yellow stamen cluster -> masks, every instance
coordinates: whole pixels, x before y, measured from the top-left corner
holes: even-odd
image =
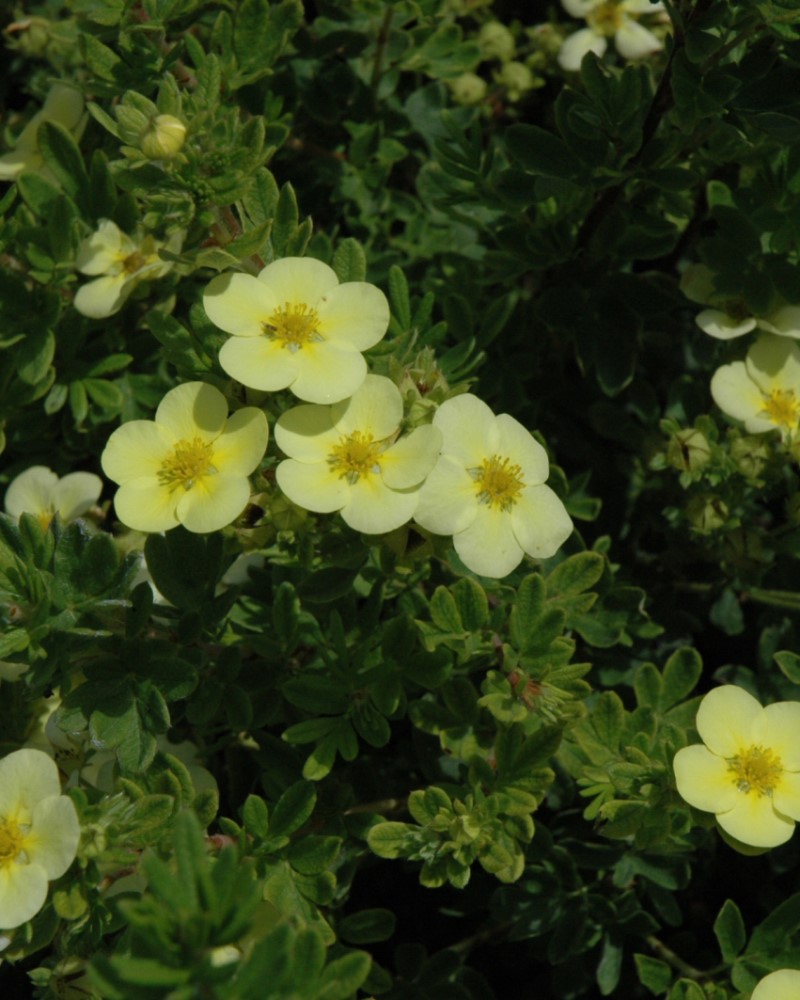
[[[525,485],[519,465],[511,464],[509,458],[495,455],[482,461],[482,466],[469,470],[476,482],[478,501],[491,507],[496,507],[503,511],[511,509],[516,502]]]
[[[746,793],[753,791],[760,796],[771,794],[780,781],[783,771],[781,759],[771,750],[757,745],[753,745],[728,761],[728,768],[739,791]]]
[[[379,456],[382,450],[380,442],[375,442],[371,435],[355,431],[351,434],[341,438],[328,457],[328,464],[352,485],[356,483],[360,477],[375,473],[380,472]]]
[[[796,431],[800,422],[800,400],[792,389],[774,389],[765,400],[764,413],[777,426]]]
[[[22,853],[24,845],[24,835],[18,824],[14,820],[0,819],[0,868],[13,861]]]
[[[147,256],[140,250],[136,250],[122,260],[122,270],[127,274],[134,274],[151,262],[151,258]]]
[[[623,12],[621,6],[614,0],[608,0],[590,11],[586,16],[588,24],[597,32],[605,36],[612,36],[621,28],[623,21]]]
[[[216,472],[213,463],[213,452],[210,444],[204,442],[197,436],[190,441],[182,440],[175,445],[171,454],[162,462],[158,475],[159,482],[173,490],[181,486],[187,490],[191,489],[201,477]]]
[[[295,352],[308,343],[321,341],[323,339],[319,334],[319,317],[316,311],[304,303],[287,303],[281,308],[276,310],[264,325],[264,331],[270,338],[278,341],[291,352]]]

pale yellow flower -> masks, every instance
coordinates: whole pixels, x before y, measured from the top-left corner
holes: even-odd
[[[394,530],[410,520],[416,509],[421,484],[436,462],[441,444],[441,433],[429,425],[419,427],[406,436],[398,437],[403,411],[402,397],[395,384],[383,376],[369,375],[351,398],[330,406],[304,405],[293,408],[280,417],[275,428],[276,443],[290,457],[278,466],[276,476],[281,490],[297,505],[318,513],[340,512],[343,519],[353,529],[370,534],[380,534]]]
[[[74,472],[60,478],[51,470],[43,466],[32,466],[20,474],[9,484],[5,497],[5,508],[8,514],[18,519],[24,512],[35,516],[45,531],[56,514],[65,523],[80,517],[97,503],[103,487],[102,480],[96,474],[85,472]]]
[[[698,809],[714,813],[721,829],[741,843],[760,848],[775,847],[789,840],[800,817],[800,702],[780,702],[764,707],[745,690],[732,684],[712,689],[701,701],[696,718],[696,727],[704,745],[696,744],[679,750],[673,762],[678,793],[691,805]]]
[[[180,249],[183,233],[174,233],[165,244],[159,243],[151,236],[146,236],[137,242],[121,231],[113,221],[105,219],[99,222],[98,229],[80,244],[76,261],[77,270],[86,275],[98,277],[79,288],[73,303],[78,312],[90,318],[106,318],[118,312],[138,284],[163,277],[173,266],[172,262],[159,258],[158,251],[161,246],[175,253]]]
[[[662,3],[652,3],[648,0],[561,0],[563,7],[571,16],[585,19],[588,26],[568,36],[558,54],[558,61],[561,67],[569,71],[579,71],[583,57],[590,51],[601,57],[606,51],[609,38],[613,38],[617,52],[625,59],[633,60],[645,58],[661,50],[663,46],[660,40],[635,19],[642,15],[664,11]]]
[[[763,333],[748,351],[744,361],[737,361],[719,368],[712,377],[711,394],[716,404],[729,416],[743,422],[747,431],[754,434],[778,430],[785,441],[794,438],[800,426],[800,346],[791,339]]]
[[[0,928],[8,930],[19,926],[32,918],[46,902],[48,882],[65,874],[75,857],[80,837],[80,827],[75,807],[70,799],[62,794],[56,763],[46,754],[36,749],[20,749],[0,759]]]
[[[800,995],[800,971],[793,969],[781,969],[771,973],[759,981],[752,993],[750,1000],[796,1000]]]
[[[779,336],[800,339],[800,306],[785,303],[777,306],[763,316],[752,314],[741,296],[720,294],[715,289],[713,272],[704,264],[692,264],[683,272],[680,282],[680,289],[691,301],[708,306],[695,317],[696,324],[707,334],[717,339],[726,340],[737,338],[757,329]]]
[[[243,511],[250,497],[249,476],[259,464],[265,452],[268,439],[268,422],[262,411],[254,407],[241,408],[229,417],[226,399],[216,388],[201,382],[189,382],[169,391],[159,404],[154,421],[138,420],[127,422],[113,432],[101,457],[102,469],[108,477],[120,484],[114,502],[119,521],[136,530],[150,532],[164,531],[181,524],[191,532],[211,532],[228,525]]]
[[[312,403],[333,403],[352,395],[363,382],[368,368],[361,352],[375,345],[385,334],[390,317],[387,299],[375,285],[359,281],[340,284],[333,269],[316,259],[290,257],[272,262],[256,276],[239,273],[220,275],[212,280],[204,295],[204,307],[213,324],[232,335],[219,352],[219,364],[232,377],[247,387],[268,391],[287,388],[299,398]]]
[[[86,121],[83,96],[74,86],[59,82],[52,86],[40,111],[34,114],[17,139],[13,150],[0,156],[0,180],[14,180],[22,173],[31,172],[48,174],[38,146],[38,131],[43,122],[52,122],[61,125],[73,134],[76,139],[80,137]]]
[[[452,535],[456,552],[467,567],[484,576],[501,577],[511,572],[527,554],[535,558],[550,558],[572,533],[573,525],[560,498],[545,484],[550,468],[545,450],[517,420],[507,414],[495,415],[486,404],[470,393],[444,401],[434,416],[433,425],[441,430],[443,436],[442,455],[421,489],[418,507],[414,518],[422,527],[436,534]]]

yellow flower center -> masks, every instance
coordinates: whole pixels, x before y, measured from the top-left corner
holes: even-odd
[[[318,333],[320,321],[316,310],[303,303],[287,303],[283,307],[276,310],[264,325],[264,332],[272,339],[278,341],[291,352],[295,352],[308,343],[322,341],[323,337]]]
[[[55,516],[55,511],[52,506],[42,510],[35,515],[38,522],[44,532],[47,532],[54,516]]]
[[[746,793],[753,791],[759,796],[770,795],[780,782],[783,772],[781,759],[770,749],[753,745],[728,761],[728,768],[739,791]]]
[[[191,441],[181,440],[174,447],[171,454],[162,462],[158,475],[159,482],[171,490],[181,486],[186,490],[191,489],[198,480],[217,471],[213,465],[213,453],[211,445],[203,441],[198,437],[194,437]]]
[[[591,10],[586,16],[587,21],[590,27],[599,34],[609,37],[613,36],[622,26],[624,19],[624,14],[621,6],[614,0],[607,0]]]
[[[774,389],[765,400],[763,413],[777,426],[791,430],[796,430],[800,421],[800,401],[793,390]]]
[[[122,271],[129,275],[133,274],[145,267],[150,262],[151,258],[147,256],[140,250],[135,250],[134,252],[125,257],[122,261]]]
[[[382,450],[381,443],[374,441],[371,435],[355,431],[351,434],[341,438],[328,457],[328,464],[351,484],[355,484],[360,477],[380,472],[379,456]]]
[[[483,460],[480,467],[469,470],[476,482],[476,489],[479,502],[504,511],[510,510],[516,502],[525,485],[519,465],[511,464],[509,458],[496,455]]]
[[[0,869],[6,865],[15,861],[22,852],[24,847],[24,835],[18,824],[13,820],[0,817]]]

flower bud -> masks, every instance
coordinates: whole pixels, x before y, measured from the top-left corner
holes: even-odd
[[[667,446],[666,456],[669,463],[675,468],[681,471],[695,472],[705,466],[710,459],[711,452],[708,440],[702,433],[694,428],[684,428],[672,435]]]
[[[692,527],[701,534],[708,534],[722,528],[726,523],[729,513],[727,505],[717,496],[703,494],[694,497],[687,506],[686,515]]]
[[[487,82],[475,73],[465,73],[454,79],[448,81],[453,99],[458,105],[469,106],[480,103],[485,96],[487,89]]]
[[[519,100],[523,94],[536,86],[536,82],[530,68],[522,63],[513,61],[505,63],[495,75],[498,83],[506,89],[508,99],[513,102]]]
[[[140,137],[139,146],[146,156],[151,159],[171,159],[179,153],[184,143],[187,129],[185,124],[173,115],[159,114],[150,123]]]
[[[730,444],[730,454],[740,473],[748,479],[757,479],[762,473],[768,461],[770,449],[768,442],[759,436],[748,435],[734,438]]]
[[[480,29],[477,40],[483,59],[497,59],[504,63],[510,61],[513,57],[515,49],[515,42],[512,32],[504,25],[496,21],[484,24]]]

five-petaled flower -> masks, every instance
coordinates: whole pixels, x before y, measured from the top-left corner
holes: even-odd
[[[800,820],[800,702],[779,702],[764,707],[744,689],[733,685],[726,685],[714,689],[702,699],[697,713],[696,727],[704,745],[696,744],[678,750],[673,763],[678,792],[691,806],[714,814],[721,829],[742,844],[760,848],[771,848],[786,842],[792,835],[796,820]]]
[[[717,370],[711,379],[711,393],[716,404],[730,417],[743,421],[747,431],[754,434],[778,430],[784,440],[790,440],[796,435],[800,426],[800,347],[794,340],[763,333],[748,351],[744,361],[736,361]]]
[[[467,567],[484,576],[501,577],[511,572],[527,554],[538,559],[552,556],[574,529],[564,505],[550,487],[544,485],[550,468],[545,450],[519,422],[508,414],[495,415],[488,406],[474,395],[468,394],[445,400],[434,416],[433,425],[441,430],[443,436],[442,455],[424,483],[414,518],[422,527],[436,534],[452,535],[456,552]]]
[[[352,395],[363,382],[368,368],[361,352],[375,345],[386,333],[390,316],[387,299],[375,285],[360,281],[340,283],[332,268],[313,258],[288,258],[273,261],[256,276],[238,273],[219,275],[211,281],[204,295],[204,308],[213,323],[232,336],[220,349],[219,362],[225,372],[245,386],[270,392],[288,387],[299,398],[310,403],[333,403]]]
[[[410,520],[416,509],[421,484],[436,462],[441,444],[441,432],[429,425],[418,427],[407,436],[398,437],[403,411],[402,397],[395,384],[383,376],[369,375],[351,398],[329,406],[303,405],[293,408],[280,417],[275,428],[276,443],[290,457],[278,466],[276,476],[280,489],[296,504],[314,512],[325,513],[339,511],[344,521],[353,529],[370,534],[389,532]]]
[[[35,749],[19,749],[0,759],[0,929],[11,929],[19,926],[33,917],[45,903],[49,881],[58,878],[66,872],[75,857],[80,837],[80,827],[75,807],[69,798],[61,794],[61,786],[56,764],[46,753]]]
[[[800,970],[792,969],[780,969],[770,973],[759,981],[753,991],[750,1000],[796,1000],[800,995]]]
[[[108,317],[118,312],[138,284],[163,277],[173,266],[171,262],[161,258],[158,253],[160,246],[177,253],[182,243],[183,235],[180,231],[172,234],[166,244],[160,244],[151,236],[147,235],[137,242],[121,231],[113,221],[104,219],[98,224],[98,229],[80,244],[75,265],[82,274],[96,277],[78,290],[74,299],[74,307],[83,315],[96,319]]]
[[[49,467],[33,466],[21,473],[10,483],[5,496],[5,508],[8,514],[18,519],[24,512],[36,517],[44,530],[48,528],[56,513],[62,521],[68,522],[81,516],[97,503],[103,487],[102,480],[95,474],[81,471],[70,473],[61,479]]]
[[[250,497],[249,475],[259,464],[265,452],[268,439],[268,426],[264,412],[254,407],[245,407],[228,416],[226,397],[214,387],[201,382],[189,382],[169,391],[158,406],[154,421],[136,420],[124,424],[113,432],[101,457],[103,472],[120,485],[114,501],[118,519],[132,529],[149,532],[164,531],[181,524],[189,531],[203,533],[218,530],[230,523],[243,511]]]
[[[640,15],[664,11],[662,3],[652,3],[648,0],[562,0],[563,7],[571,16],[585,19],[588,26],[570,35],[563,43],[558,54],[558,61],[562,68],[571,71],[579,70],[583,57],[590,51],[601,57],[607,49],[608,39],[613,37],[615,46],[620,55],[627,59],[641,59],[660,51],[663,47],[661,41],[635,19]]]
[[[79,138],[85,124],[84,99],[79,90],[68,84],[59,82],[52,86],[41,109],[35,113],[18,137],[13,150],[0,156],[0,180],[14,180],[23,173],[39,173],[53,179],[50,173],[45,166],[43,157],[39,149],[39,129],[44,122],[56,123],[71,132],[75,138]]]

